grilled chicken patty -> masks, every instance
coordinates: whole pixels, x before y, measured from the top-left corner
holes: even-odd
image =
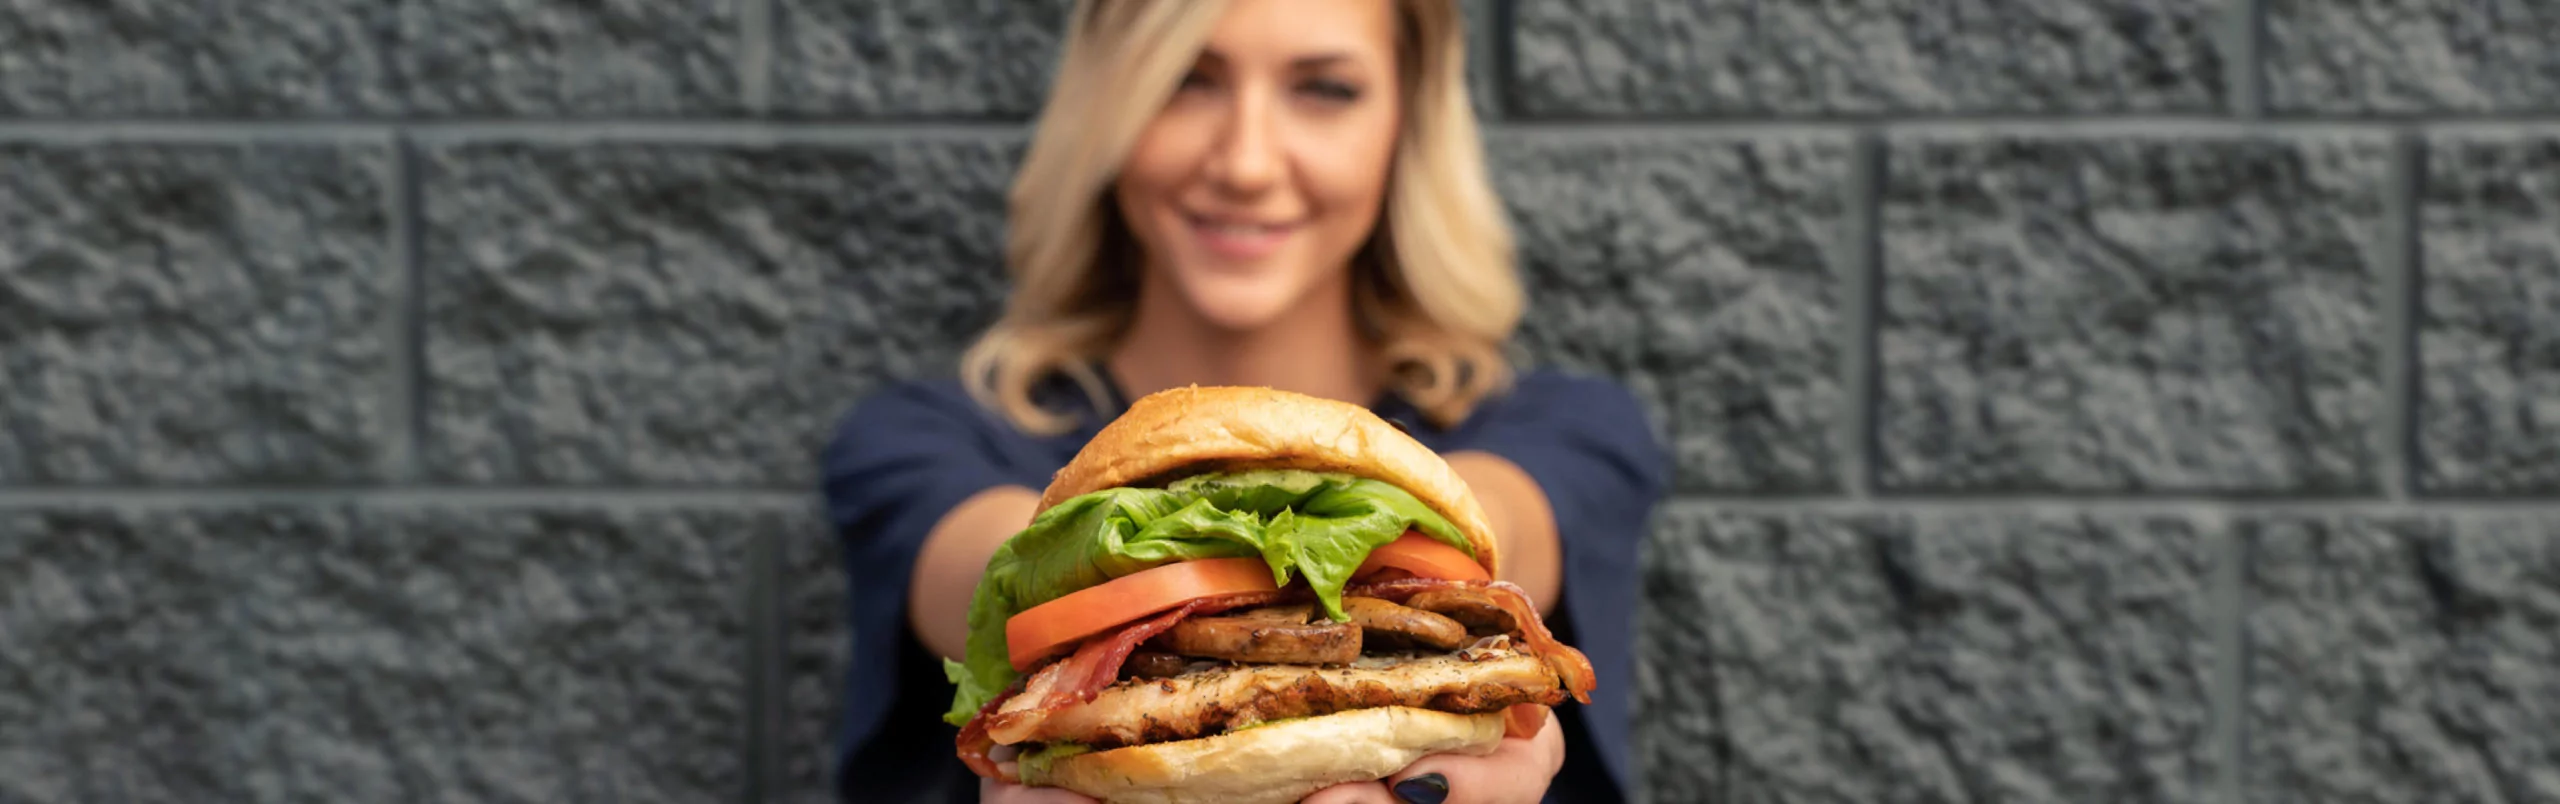
[[[1341,600],[1348,622],[1334,622],[1319,616],[1309,604],[1272,606],[1184,620],[1148,644],[1155,651],[1182,656],[1262,664],[1340,665],[1349,663],[1363,653],[1423,648],[1454,650],[1475,638],[1460,620],[1434,612],[1375,598],[1352,596]],[[1135,674],[1161,677],[1165,673],[1151,667]]]
[[[1100,691],[1090,702],[1051,713],[998,738],[1004,742],[1073,742],[1099,748],[1193,738],[1278,719],[1322,715],[1362,708],[1405,706],[1460,713],[1485,713],[1522,703],[1559,704],[1568,696],[1554,671],[1535,657],[1507,646],[1507,641],[1491,640],[1505,645],[1425,655],[1363,656],[1344,668],[1291,665],[1214,666],[1160,679],[1131,678]]]

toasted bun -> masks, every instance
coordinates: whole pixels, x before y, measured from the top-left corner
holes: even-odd
[[[1239,387],[1181,387],[1147,395],[1103,429],[1054,478],[1038,505],[1042,511],[1079,495],[1122,486],[1159,485],[1180,475],[1261,468],[1278,468],[1351,474],[1397,485],[1446,518],[1471,542],[1478,561],[1499,578],[1496,545],[1486,515],[1467,485],[1438,454],[1360,405],[1265,388]]]
[[[1060,787],[1112,804],[1287,804],[1333,784],[1381,779],[1430,754],[1452,753],[1481,756],[1493,752],[1504,736],[1503,714],[1462,715],[1415,708],[1391,707],[1365,709],[1280,723],[1198,739],[1130,747],[1073,756],[1051,763],[1045,778],[1023,778],[1026,784]]]

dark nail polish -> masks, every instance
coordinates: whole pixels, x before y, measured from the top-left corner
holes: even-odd
[[[1448,796],[1449,786],[1444,776],[1437,773],[1429,773],[1407,779],[1394,785],[1392,789],[1399,800],[1412,804],[1441,804]]]

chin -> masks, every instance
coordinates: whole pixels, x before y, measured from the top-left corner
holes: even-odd
[[[1286,281],[1281,277],[1195,276],[1178,281],[1188,304],[1206,322],[1222,331],[1237,332],[1258,331],[1288,320],[1288,312],[1303,300],[1308,290],[1303,284]]]

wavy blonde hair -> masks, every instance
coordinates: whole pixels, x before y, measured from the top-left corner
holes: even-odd
[[[1098,403],[1107,395],[1090,363],[1102,357],[1131,324],[1138,284],[1138,249],[1109,196],[1111,184],[1133,144],[1194,62],[1228,4],[1223,0],[1079,0],[1072,13],[1056,78],[1010,193],[1006,268],[1013,285],[1000,319],[963,354],[961,373],[970,394],[1026,431],[1054,434],[1074,425],[1072,417],[1040,408],[1032,392],[1048,375],[1064,373]],[[1513,371],[1503,351],[1525,305],[1516,269],[1512,236],[1489,177],[1467,89],[1463,24],[1455,0],[1397,0],[1398,60],[1405,110],[1379,229],[1354,259],[1355,304],[1365,330],[1395,370],[1391,386],[1440,427],[1465,419],[1482,398],[1509,385]]]

